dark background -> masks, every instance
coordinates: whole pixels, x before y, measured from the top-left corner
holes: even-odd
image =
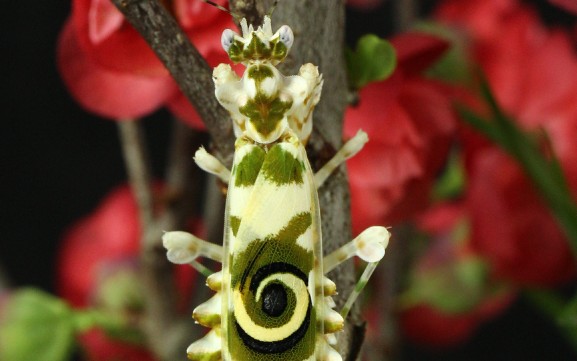
[[[54,287],[55,255],[62,232],[76,220],[90,212],[107,192],[124,181],[125,175],[115,123],[92,116],[78,107],[70,97],[60,81],[55,64],[55,45],[59,31],[70,10],[70,1],[45,0],[11,1],[3,0],[0,15],[0,45],[1,53],[0,80],[2,93],[0,99],[1,124],[0,159],[0,266],[13,287],[32,285],[51,291]],[[458,349],[444,352],[420,349],[406,344],[402,352],[407,360],[572,360],[571,349],[565,344],[555,328],[524,301],[520,299],[505,315],[482,326],[471,341]],[[391,4],[368,13],[350,12],[348,20],[350,43],[363,32],[374,32],[384,36],[392,33]],[[169,124],[167,113],[162,111],[145,120],[154,171],[160,175],[168,142]],[[549,23],[573,23],[574,19],[552,11],[540,1],[536,2]],[[428,9],[433,1],[422,1]]]

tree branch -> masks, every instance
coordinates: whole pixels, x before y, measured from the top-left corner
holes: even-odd
[[[169,361],[182,359],[186,348],[191,342],[193,335],[193,329],[190,325],[188,317],[183,319],[177,312],[177,301],[176,288],[173,276],[174,267],[166,258],[166,252],[161,243],[161,234],[166,230],[185,229],[187,220],[192,212],[193,202],[191,202],[194,186],[198,186],[192,179],[193,131],[181,122],[175,120],[173,124],[171,147],[165,177],[165,200],[163,212],[156,218],[153,226],[148,230],[148,234],[154,247],[148,250],[143,258],[143,274],[146,289],[148,293],[146,306],[147,312],[147,318],[146,331],[150,345],[158,356],[163,360]]]
[[[175,122],[172,145],[167,173],[166,192],[170,196],[161,215],[154,214],[155,205],[149,161],[141,125],[138,121],[125,121],[119,123],[120,136],[129,180],[138,205],[142,232],[141,239],[141,273],[145,291],[146,315],[144,327],[149,344],[159,358],[163,360],[175,360],[180,358],[191,338],[191,328],[186,321],[180,318],[177,312],[177,298],[173,275],[173,267],[167,260],[161,242],[162,231],[166,229],[183,229],[191,207],[186,195],[190,193],[190,173],[192,160],[190,156],[192,152],[191,141],[192,131],[180,122]]]
[[[248,0],[240,1],[230,0],[230,9],[232,13],[241,18],[245,18],[249,24],[258,25],[262,24],[263,17],[268,11],[268,5],[266,1],[258,0]]]
[[[414,0],[396,0],[394,6],[395,4],[395,29],[397,33],[410,30],[414,24],[418,17],[419,10],[419,6],[418,1]]]
[[[234,148],[234,138],[232,130],[232,125],[227,114],[214,97],[212,77],[212,70],[198,51],[190,42],[188,38],[168,11],[162,6],[158,0],[111,0],[134,27],[145,39],[169,71],[188,100],[194,105],[205,124],[216,146],[213,153],[227,164],[231,163],[231,158]]]
[[[144,140],[144,136],[139,121],[131,120],[122,120],[117,123],[122,147],[123,155],[129,180],[138,207],[140,223],[144,226],[151,223],[154,219],[153,209],[154,207],[154,201],[151,186],[151,179],[149,161]]]

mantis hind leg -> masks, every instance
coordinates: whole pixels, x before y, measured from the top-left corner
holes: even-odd
[[[324,271],[326,274],[351,257],[356,256],[368,263],[366,267],[340,313],[343,318],[345,318],[356,300],[368,282],[379,262],[383,257],[390,238],[390,232],[384,227],[378,226],[374,226],[368,228],[352,240],[330,254],[324,257],[323,262]]]
[[[333,171],[348,159],[356,155],[364,146],[368,141],[368,135],[360,129],[355,136],[346,142],[340,150],[320,169],[314,175],[316,188],[320,188]]]

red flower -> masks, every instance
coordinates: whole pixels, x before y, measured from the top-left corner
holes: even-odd
[[[74,0],[71,16],[66,23],[60,36],[58,47],[58,66],[63,79],[74,98],[87,109],[102,116],[117,120],[134,118],[146,115],[164,105],[175,109],[176,114],[192,126],[202,128],[202,123],[191,106],[182,104],[183,100],[177,87],[164,67],[137,32],[126,21],[123,16],[109,0]],[[233,26],[230,15],[204,3],[192,0],[176,0],[173,4],[173,11],[177,19],[196,46],[213,66],[226,60],[226,55],[220,46],[220,34],[224,28]],[[225,0],[221,0],[217,3],[224,4]]]
[[[574,105],[577,100],[577,58],[571,44],[569,35],[559,30],[550,30],[543,26],[532,9],[514,0],[448,0],[443,3],[438,12],[438,18],[447,23],[463,29],[472,40],[472,56],[481,66],[501,106],[527,129],[533,129],[559,121],[577,119],[577,109]]]
[[[468,312],[458,313],[448,313],[426,304],[419,305],[409,309],[401,314],[400,319],[404,335],[410,340],[415,343],[439,348],[453,346],[466,341],[472,337],[481,324],[495,317],[508,307],[514,299],[511,294],[500,294],[490,298],[486,299],[474,309]]]
[[[398,36],[392,40],[398,55],[398,66],[393,75],[385,81],[371,83],[360,91],[360,105],[347,109],[344,130],[346,136],[352,136],[360,128],[368,133],[370,140],[362,152],[349,161],[354,231],[358,232],[370,225],[388,223],[407,217],[427,203],[428,192],[434,176],[444,161],[456,122],[451,107],[450,89],[437,82],[424,77],[420,74],[445,51],[447,45],[444,41],[428,35],[413,33]]]
[[[106,197],[99,207],[90,215],[73,225],[63,238],[59,256],[57,281],[58,293],[75,307],[84,307],[89,305],[96,289],[100,277],[110,265],[121,263],[136,257],[139,251],[140,225],[136,205],[130,187],[124,186],[114,191]]]
[[[127,361],[154,361],[156,360],[149,351],[145,349],[140,345],[114,340],[108,337],[105,332],[99,329],[93,329],[79,336],[79,340],[85,350],[86,361],[114,361],[118,360]]]
[[[567,240],[534,188],[529,182],[515,162],[498,150],[494,149],[484,149],[476,155],[470,174],[470,189],[468,193],[468,200],[472,223],[472,246],[493,264],[495,275],[522,285],[534,285],[547,286],[570,280],[574,273],[575,267],[573,257],[568,245]]]
[[[573,0],[549,0],[549,2],[557,6],[562,8],[567,11],[577,14],[577,1]]]
[[[460,0],[444,2],[439,11],[439,18],[451,24],[457,24],[471,36],[473,57],[481,66],[500,105],[525,129],[538,135],[544,130],[553,152],[557,156],[577,201],[577,106],[577,59],[568,35],[559,30],[543,27],[533,9],[514,0],[493,0],[487,1]],[[468,203],[472,218],[474,247],[493,263],[497,275],[524,285],[551,285],[568,280],[574,274],[574,263],[565,237],[532,186],[514,162],[487,144],[469,147],[469,137],[465,138],[468,177],[470,184]],[[478,19],[469,24],[468,19]]]
[[[483,262],[469,246],[469,236],[466,225],[467,217],[463,205],[443,204],[427,211],[418,221],[419,228],[430,236],[430,242],[426,251],[418,261],[410,278],[411,282],[408,290],[400,299],[404,308],[400,316],[402,330],[409,340],[417,343],[435,347],[447,347],[466,341],[482,323],[496,316],[508,307],[516,295],[507,288],[487,277],[487,272]]]
[[[506,15],[516,9],[516,0],[443,0],[436,12],[436,17],[444,22],[446,22],[460,29],[468,31],[470,36],[476,41],[490,41],[498,38],[499,35],[505,32]]]
[[[122,186],[111,192],[94,212],[74,225],[64,236],[59,255],[57,275],[57,292],[73,306],[80,308],[89,306],[103,307],[107,310],[134,317],[143,312],[143,301],[146,296],[138,281],[138,268],[139,242],[141,233],[136,204],[132,193],[128,186]],[[150,360],[154,359],[141,346],[108,338],[102,330],[92,330],[79,337],[89,360]],[[178,288],[181,292],[181,303],[188,303],[189,292],[194,281],[195,274],[190,266],[175,266],[175,275]]]

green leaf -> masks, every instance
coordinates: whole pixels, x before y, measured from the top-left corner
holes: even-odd
[[[346,58],[350,85],[355,89],[359,89],[371,82],[378,81],[382,81],[392,74],[396,66],[396,55],[394,47],[387,41],[372,34],[367,34],[359,39],[355,51],[346,48]]]
[[[66,303],[53,296],[36,289],[23,289],[12,295],[3,311],[3,318],[0,324],[0,360],[21,361],[60,361],[69,359],[74,345],[74,333],[75,329],[73,312]]]

